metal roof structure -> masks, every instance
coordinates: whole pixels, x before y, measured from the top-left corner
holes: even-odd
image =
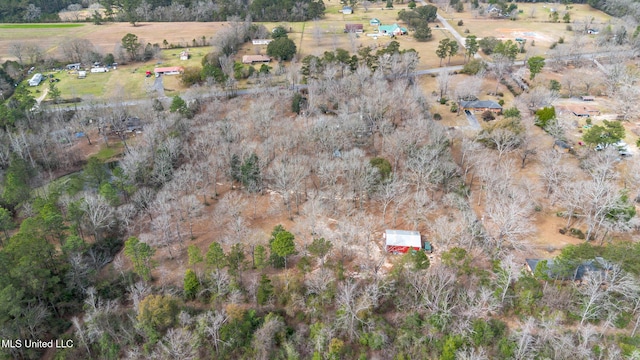
[[[180,66],[176,66],[172,67],[159,67],[154,69],[154,72],[157,73],[176,73],[183,72],[184,70],[184,68]]]
[[[270,62],[271,60],[272,59],[268,56],[264,55],[244,55],[242,58],[242,62],[246,64],[251,64],[255,62]]]
[[[417,231],[393,230],[389,229],[385,231],[386,246],[414,247],[420,249],[422,246],[420,233]]]
[[[494,101],[490,100],[476,100],[474,101],[461,101],[460,104],[463,108],[467,108],[476,109],[480,108],[495,109],[502,109],[502,108],[499,104]]]

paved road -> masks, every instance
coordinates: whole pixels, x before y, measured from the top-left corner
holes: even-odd
[[[604,67],[596,61],[597,58],[609,57],[618,54],[634,54],[629,50],[624,50],[613,52],[599,52],[580,54],[580,58],[594,61],[601,70],[605,71]],[[448,72],[460,71],[464,68],[460,65],[455,66],[441,67],[430,69],[414,71],[413,75],[418,76],[422,75],[437,74],[444,70]],[[465,39],[439,14],[436,15],[446,29],[450,31],[463,48]],[[104,108],[113,106],[113,103],[102,103],[100,104],[79,104],[73,107],[74,109],[83,110],[94,108]],[[150,104],[154,99],[141,99],[139,100],[132,100],[121,102],[118,105],[125,106],[133,106]],[[261,89],[252,89],[236,90],[235,95],[248,95],[261,92],[278,89],[277,86],[269,89],[259,88]],[[573,54],[571,55],[555,58],[546,59],[547,62],[560,61],[575,59],[577,55]],[[202,98],[208,98],[223,97],[229,95],[225,92],[203,95]],[[525,61],[515,61],[512,66],[518,67],[525,65]],[[168,102],[169,98],[163,95],[157,98],[164,102]],[[296,85],[294,89],[299,90],[307,87],[306,85]],[[72,107],[65,108],[59,107],[55,110],[71,109]],[[481,58],[480,54],[475,54],[475,58]],[[424,0],[420,0],[423,5],[427,4]],[[491,67],[491,62],[488,62],[488,66]],[[154,83],[155,86],[163,84]]]
[[[466,38],[464,37],[455,30],[442,15],[438,12],[437,15],[437,19],[442,23],[443,27],[449,31],[457,41],[460,45],[460,49],[462,49],[462,52],[466,51]],[[481,59],[481,56],[477,53],[473,55],[475,59]],[[422,2],[424,6],[427,3],[423,1]]]

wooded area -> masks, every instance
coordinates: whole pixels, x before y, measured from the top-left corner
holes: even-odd
[[[466,37],[463,75],[441,67],[433,76],[415,71],[422,55],[395,40],[350,52],[338,47],[301,58],[283,26],[270,33],[277,47],[278,66],[254,68],[233,58],[246,41],[270,36],[266,27],[234,16],[213,38],[214,50],[180,76],[191,87],[180,95],[166,97],[150,93],[148,100],[133,102],[121,95],[103,104],[89,100],[70,106],[40,106],[23,80],[29,64],[44,64],[36,49],[21,48],[19,61],[5,61],[0,72],[0,89],[9,98],[0,105],[0,328],[1,339],[71,340],[74,346],[56,350],[1,346],[0,357],[24,359],[52,358],[61,359],[499,359],[635,359],[640,357],[640,277],[637,205],[640,195],[640,161],[622,156],[619,144],[637,113],[637,59],[617,52],[597,70],[589,59],[564,59],[557,53],[576,44],[562,44],[546,58],[533,55],[519,71],[514,63],[524,46],[507,39]],[[573,121],[555,105],[560,89],[568,95],[597,93],[619,107],[619,119]],[[387,254],[382,233],[389,229],[417,230],[434,250]],[[98,53],[89,40],[65,42],[62,51],[68,60],[89,61],[111,55]],[[148,60],[143,43],[132,32],[121,39],[122,57],[132,63]],[[440,41],[434,55],[443,60],[457,55],[458,41]],[[465,120],[465,126],[445,126],[439,108]],[[514,76],[530,88],[506,98],[499,90],[513,91]],[[498,103],[498,109],[465,110],[464,103]],[[269,16],[284,16],[278,4],[262,3]],[[554,83],[542,77],[549,67],[565,75]],[[485,122],[476,128],[466,121],[476,112]],[[563,244],[538,242],[561,233]],[[251,89],[239,89],[238,83],[250,77]],[[154,2],[156,8],[191,4]],[[433,19],[432,7],[416,11]],[[570,142],[577,132],[581,149]],[[498,101],[475,100],[485,95]],[[482,50],[484,59],[473,59]]]
[[[67,121],[58,110],[24,118],[3,132],[3,206],[8,210],[2,227],[11,233],[0,254],[3,269],[1,305],[4,337],[57,337],[71,326],[75,347],[59,352],[60,358],[242,358],[368,358],[374,354],[386,358],[522,358],[535,354],[547,357],[591,358],[596,353],[613,358],[635,352],[635,329],[640,321],[636,257],[640,250],[634,243],[620,243],[601,248],[587,245],[566,248],[555,262],[570,270],[578,264],[601,255],[614,266],[591,274],[578,285],[540,269],[528,274],[510,253],[526,247],[536,206],[548,196],[567,213],[567,228],[588,225],[587,237],[599,239],[611,231],[624,231],[626,193],[613,182],[614,163],[607,152],[584,158],[581,170],[558,167],[560,153],[541,153],[546,194],[519,173],[510,156],[525,150],[526,137],[504,150],[495,130],[475,142],[455,135],[432,120],[422,93],[408,78],[392,74],[407,74],[406,53],[395,52],[386,60],[394,65],[371,72],[365,62],[336,78],[336,62],[323,61],[322,71],[309,78],[300,115],[290,112],[294,95],[289,91],[199,103],[192,118],[158,109],[98,108],[78,111]],[[32,191],[46,181],[47,172],[67,171],[83,161],[70,161],[71,150],[61,142],[46,140],[48,125],[63,128],[93,118],[113,127],[134,114],[145,120],[144,135],[127,140],[124,157],[109,165],[91,156],[81,172]],[[420,229],[440,248],[437,260],[411,254],[390,257],[381,252],[379,234],[386,226]],[[5,356],[35,358],[40,354],[34,349],[4,349]],[[482,219],[473,212],[474,202],[486,204]],[[276,218],[291,224],[265,230]],[[197,242],[211,232],[215,236],[212,243]],[[22,220],[17,231],[12,231],[11,218]],[[532,119],[524,117],[519,126],[533,125]]]

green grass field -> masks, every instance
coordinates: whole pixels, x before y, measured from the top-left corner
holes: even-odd
[[[88,71],[86,78],[80,80],[75,72],[70,73],[66,71],[50,72],[42,73],[46,75],[53,74],[55,78],[61,80],[55,84],[60,91],[63,99],[78,97],[87,99],[92,98],[100,100],[125,98],[130,99],[138,99],[150,96],[148,90],[154,82],[156,78],[145,76],[146,71],[152,71],[156,67],[180,66],[187,67],[200,67],[202,59],[206,54],[212,51],[214,47],[198,47],[189,49],[190,57],[186,62],[179,59],[179,54],[185,49],[170,49],[162,50],[161,60],[153,60],[143,63],[137,63],[123,66],[119,66],[117,70],[112,70],[107,73],[92,73]],[[180,76],[166,76],[163,80],[165,95],[170,96],[176,95],[186,90],[180,82]],[[38,99],[49,86],[49,81],[45,80],[38,87],[28,87],[34,97]]]
[[[68,74],[63,72],[56,76],[62,80],[56,85],[61,92],[63,98],[79,97],[90,96],[99,97],[104,94],[106,84],[114,72],[104,73],[87,73],[87,77],[83,79],[78,79],[76,74]]]
[[[0,24],[0,29],[41,29],[62,28],[73,28],[82,27],[86,24],[70,23],[54,23],[52,24]]]
[[[100,161],[105,162],[108,160],[120,155],[124,151],[124,146],[121,142],[114,144],[110,144],[109,147],[102,147],[100,151],[93,156],[99,159]]]

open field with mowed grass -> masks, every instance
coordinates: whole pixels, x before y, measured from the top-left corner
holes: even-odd
[[[76,72],[61,71],[55,72],[45,72],[46,76],[53,73],[56,78],[61,80],[55,84],[61,92],[63,98],[81,97],[87,99],[93,98],[100,99],[135,99],[144,98],[154,94],[149,91],[154,83],[155,77],[146,78],[145,74],[147,70],[153,72],[154,67],[165,66],[199,66],[203,57],[214,48],[210,47],[198,47],[196,48],[189,48],[191,56],[189,60],[183,61],[179,59],[179,53],[185,49],[174,49],[162,50],[162,59],[122,66],[107,73],[88,73],[86,79],[79,79]],[[163,76],[163,83],[166,96],[172,96],[186,90],[180,82],[180,76]],[[50,84],[45,80],[37,87],[28,87],[37,98]]]

